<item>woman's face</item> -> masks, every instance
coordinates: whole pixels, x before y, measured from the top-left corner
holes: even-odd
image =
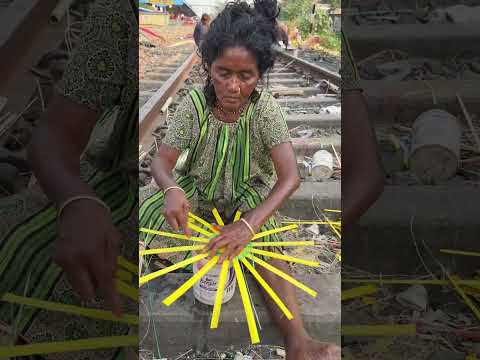
[[[227,111],[237,111],[247,102],[250,96],[255,89],[260,76],[255,56],[244,47],[232,47],[224,50],[223,54],[216,59],[212,64],[210,68],[210,74],[215,91],[216,96],[222,107]]]

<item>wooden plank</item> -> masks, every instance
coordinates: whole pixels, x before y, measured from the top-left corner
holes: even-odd
[[[393,49],[406,51],[411,55],[435,57],[439,57],[451,55],[455,55],[463,51],[472,51],[478,53],[480,46],[478,31],[475,31],[475,25],[459,24],[415,24],[393,25],[371,25],[361,26],[350,24],[345,24],[344,30],[349,40],[352,51],[357,61],[375,53],[387,49]]]
[[[316,152],[320,150],[327,150],[333,154],[332,145],[336,151],[341,151],[341,135],[337,134],[333,134],[329,136],[323,136],[320,138],[309,138],[305,139],[301,138],[292,138],[292,144],[294,148],[296,156],[306,156],[311,157]]]
[[[283,106],[292,106],[311,105],[326,106],[339,103],[342,101],[338,97],[325,95],[318,96],[305,98],[301,97],[290,97],[280,98],[276,100]]]
[[[287,123],[289,128],[291,129],[301,125],[305,125],[309,127],[316,128],[325,128],[334,127],[341,128],[341,118],[340,114],[291,114],[287,116]]]

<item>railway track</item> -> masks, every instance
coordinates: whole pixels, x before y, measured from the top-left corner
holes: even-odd
[[[340,167],[338,161],[341,155],[341,118],[339,90],[340,78],[338,73],[279,50],[277,64],[259,86],[263,88],[267,87],[278,100],[286,115],[303,180],[301,187],[282,210],[285,215],[297,218],[311,218],[316,215],[312,205],[312,197],[317,200],[319,208],[340,207]],[[150,182],[149,169],[152,155],[168,124],[168,114],[173,112],[181,97],[192,87],[202,87],[198,59],[190,47],[162,52],[157,51],[158,61],[151,64],[140,77],[140,159],[141,183],[146,184]],[[329,151],[334,158],[336,170],[332,178],[325,181],[314,181],[305,165],[316,151],[323,149]],[[150,50],[153,54],[156,50]]]
[[[480,151],[473,138],[473,133],[480,131],[480,98],[477,90],[480,84],[474,54],[478,53],[478,32],[471,32],[472,24],[457,22],[422,23],[416,19],[417,4],[412,1],[400,3],[389,1],[401,7],[408,21],[399,21],[395,23],[355,23],[348,14],[342,19],[343,29],[347,36],[360,73],[361,81],[366,94],[369,107],[369,117],[374,124],[386,175],[386,185],[382,196],[365,215],[343,254],[349,266],[366,270],[372,273],[395,274],[408,274],[419,267],[418,259],[411,256],[416,250],[412,240],[414,234],[420,234],[432,253],[437,254],[440,248],[470,248],[477,240],[473,234],[478,231],[477,213],[480,200],[478,189],[480,174],[478,168]],[[460,159],[457,173],[451,179],[431,185],[421,184],[412,174],[398,154],[404,151],[393,150],[391,139],[395,137],[408,148],[412,138],[411,130],[415,120],[421,113],[434,108],[446,110],[458,118],[461,124]],[[448,257],[439,258],[445,267],[454,269],[458,273],[469,273],[477,265],[467,259],[458,263]],[[472,118],[473,127],[469,125],[458,99],[459,94]],[[396,68],[396,72],[391,71],[386,75],[380,73]],[[375,248],[375,257],[370,250]]]

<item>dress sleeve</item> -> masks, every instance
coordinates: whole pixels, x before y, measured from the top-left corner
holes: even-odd
[[[134,31],[125,11],[119,3],[102,0],[94,3],[83,27],[79,42],[66,67],[64,75],[57,87],[57,91],[62,95],[77,103],[82,104],[94,110],[103,111],[112,107],[118,102],[122,89],[125,85],[127,72],[126,63],[128,56],[128,41]]]
[[[176,110],[172,118],[168,122],[168,130],[162,142],[166,145],[179,151],[183,151],[189,147],[192,139],[193,130],[196,119],[196,114],[194,106],[190,96],[186,95]]]
[[[276,146],[282,143],[289,142],[291,141],[286,120],[286,117],[281,107],[271,94],[267,94],[264,98],[259,100],[259,104],[260,110],[258,116],[259,125],[261,134],[265,148],[269,151]]]
[[[352,53],[348,43],[348,39],[342,31],[341,44],[342,48],[341,59],[341,69],[340,73],[341,77],[341,87],[342,91],[355,90],[361,90],[362,88],[360,84],[358,74]]]

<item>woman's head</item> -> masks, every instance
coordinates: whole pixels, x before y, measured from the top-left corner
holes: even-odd
[[[276,18],[279,12],[276,0],[255,0],[254,5],[250,6],[244,2],[229,3],[225,8],[213,21],[201,47],[202,64],[208,75],[205,91],[207,102],[212,106],[218,101],[225,110],[232,111],[238,110],[248,99],[254,91],[260,78],[274,65],[275,55],[272,47],[276,37]]]
[[[205,25],[209,25],[208,24],[210,21],[210,16],[208,14],[204,13],[203,15],[202,13],[201,19],[201,23]]]

